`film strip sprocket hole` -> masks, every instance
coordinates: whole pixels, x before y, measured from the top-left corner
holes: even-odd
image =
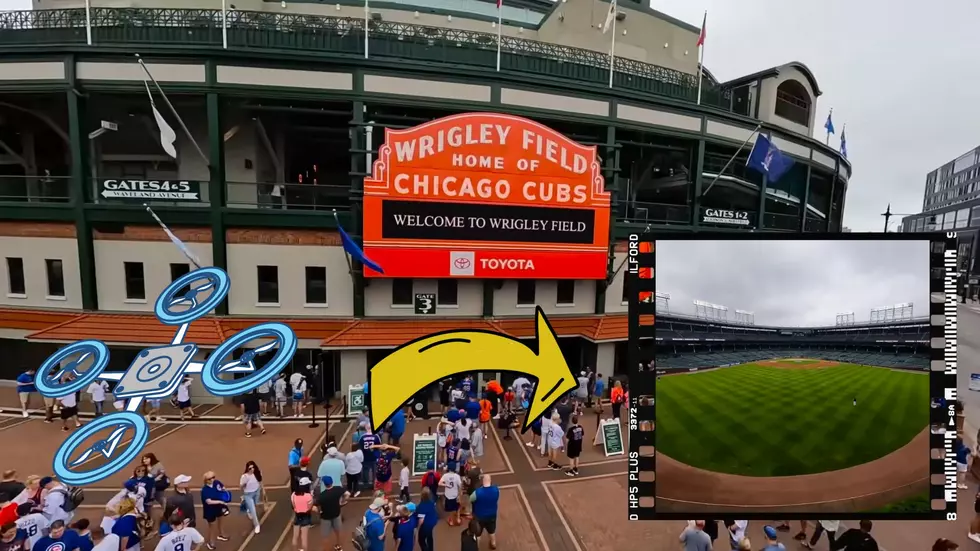
[[[936,519],[956,520],[957,490],[957,469],[954,445],[962,430],[962,421],[955,406],[957,398],[957,317],[959,282],[958,276],[966,277],[959,270],[957,252],[957,238],[955,233],[940,234],[931,242],[930,267],[931,360],[930,385],[931,404],[930,411],[930,502]]]
[[[632,234],[630,238],[625,279],[629,326],[628,347],[629,389],[628,419],[629,427],[628,494],[628,519],[633,520],[651,520],[655,518],[656,472],[655,441],[655,369],[653,351],[656,280],[655,275],[655,247],[652,240],[640,240],[647,236]]]

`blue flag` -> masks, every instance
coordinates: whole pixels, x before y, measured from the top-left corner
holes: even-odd
[[[835,134],[835,129],[832,120],[832,109],[831,109],[826,120],[825,124],[825,128],[828,134]]]
[[[351,238],[338,223],[338,228],[342,241],[343,249],[354,259],[361,263],[365,266],[383,275],[384,271],[381,266],[365,256],[363,251]]]
[[[772,143],[768,137],[760,133],[747,160],[746,166],[754,169],[766,175],[770,182],[775,182],[791,169],[794,163],[792,159],[784,154]]]
[[[845,127],[842,131],[840,146],[840,152],[843,158],[847,159],[846,133],[846,123]]]

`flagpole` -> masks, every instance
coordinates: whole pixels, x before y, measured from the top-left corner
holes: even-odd
[[[496,64],[496,71],[499,72],[501,68],[501,49],[502,27],[502,1],[498,0],[498,7],[497,30],[497,41]]]
[[[86,0],[85,5],[86,29],[87,45],[91,46],[93,43],[92,35],[91,14],[91,0]]]
[[[706,195],[707,193],[729,166],[730,166],[737,156],[744,148],[759,132],[762,126],[760,122],[755,128],[748,138],[740,145],[738,149],[720,171],[715,176],[709,184],[709,186],[702,192],[702,196]]]
[[[345,257],[347,261],[349,269],[349,275],[353,278],[354,273],[351,259],[349,254],[345,250]],[[338,228],[341,227],[338,214],[336,209],[332,209],[332,213]]]
[[[616,36],[616,23],[618,16],[618,7],[616,0],[612,0],[613,6],[610,8],[616,11],[613,13],[612,30],[612,37],[610,51],[609,78],[609,82],[608,84],[609,88],[613,88],[614,72],[615,46]]]
[[[181,251],[184,255],[197,269],[201,269],[200,261],[187,248],[155,213],[145,202],[143,205],[145,209],[161,227],[171,240]]]
[[[174,116],[192,144],[207,166],[211,167],[210,159],[206,156],[201,148],[176,110],[163,90],[148,69],[139,54],[135,54],[138,62],[147,76],[153,84]]]
[[[704,71],[703,64],[704,58],[705,42],[703,37],[705,36],[706,16],[707,12],[706,11],[703,19],[702,28],[699,37],[700,46],[699,47],[700,51],[699,60],[699,76],[697,94],[697,105],[701,105],[702,91],[702,87]]]
[[[222,32],[223,48],[226,49],[228,48],[227,21],[227,0],[222,0]]]
[[[369,0],[365,0],[364,3],[364,58],[367,59],[369,58],[369,21],[370,15],[369,4]]]

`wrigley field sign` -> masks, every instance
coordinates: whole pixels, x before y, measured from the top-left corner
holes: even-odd
[[[192,201],[197,202],[202,200],[200,195],[201,183],[197,181],[173,180],[128,180],[107,179],[99,181],[98,194],[105,199],[122,200]]]

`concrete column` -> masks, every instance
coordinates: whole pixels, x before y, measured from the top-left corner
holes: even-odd
[[[340,391],[342,395],[346,396],[347,390],[350,385],[356,385],[365,383],[368,379],[368,359],[366,350],[344,350],[340,352],[340,371],[339,375],[340,383]]]

